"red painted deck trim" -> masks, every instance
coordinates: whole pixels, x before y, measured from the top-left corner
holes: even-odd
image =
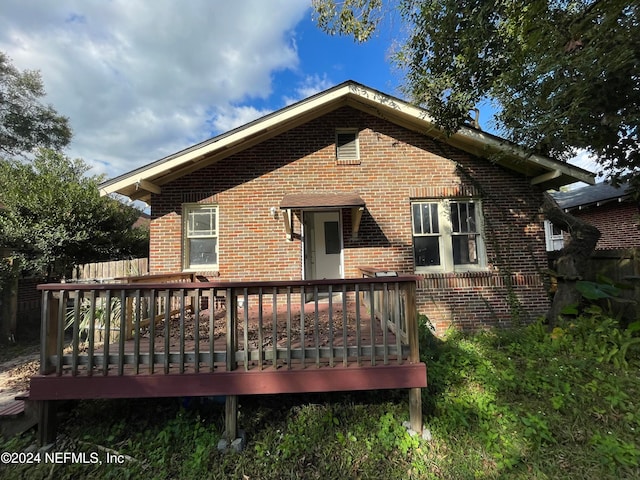
[[[378,366],[318,368],[313,367],[297,370],[260,370],[188,374],[153,375],[101,376],[35,376],[31,378],[29,400],[54,400],[77,399],[169,397],[191,396],[244,395],[367,390],[406,388],[422,388],[427,386],[426,365],[422,363],[412,364]]]

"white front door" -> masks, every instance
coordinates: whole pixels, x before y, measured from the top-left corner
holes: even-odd
[[[339,211],[323,211],[321,212],[304,212],[305,238],[304,246],[305,252],[305,271],[307,279],[333,279],[342,278],[342,233]]]

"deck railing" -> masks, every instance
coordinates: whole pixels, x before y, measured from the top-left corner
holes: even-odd
[[[419,362],[414,276],[306,281],[138,283],[126,284],[51,284],[38,286],[43,295],[41,342],[41,375],[106,375],[192,373],[216,371],[320,367],[400,364]]]

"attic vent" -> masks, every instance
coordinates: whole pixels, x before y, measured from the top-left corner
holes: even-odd
[[[353,129],[348,130],[340,130],[336,131],[336,156],[337,160],[358,160],[359,156],[358,139],[357,130]]]

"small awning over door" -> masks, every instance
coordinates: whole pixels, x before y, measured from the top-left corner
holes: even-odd
[[[365,201],[356,193],[315,192],[313,193],[307,193],[285,194],[280,204],[280,208],[287,211],[284,216],[285,228],[288,236],[291,237],[291,222],[290,211],[293,209],[336,209],[351,208],[352,216],[352,238],[357,238],[361,219],[365,204]]]
[[[365,202],[357,193],[302,193],[300,194],[288,194],[284,196],[280,204],[280,209],[303,209],[326,208],[346,208],[365,207]]]

